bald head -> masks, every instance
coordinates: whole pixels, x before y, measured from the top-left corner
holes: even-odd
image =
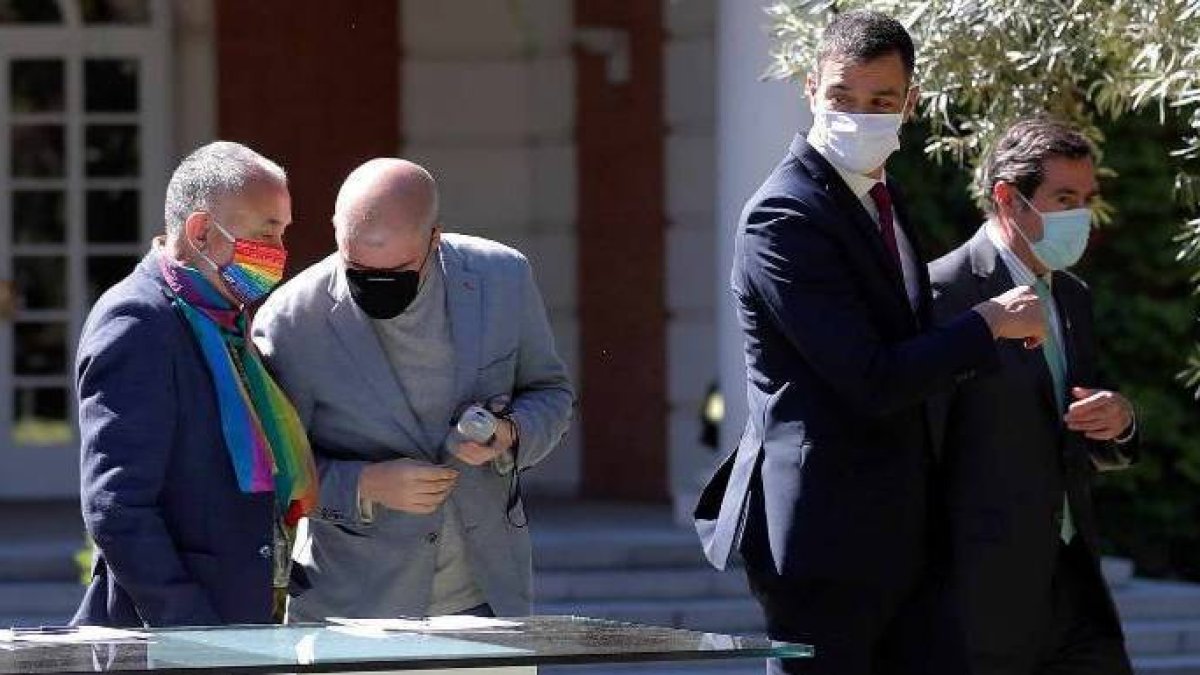
[[[347,247],[385,248],[392,240],[414,238],[427,239],[437,220],[438,212],[438,196],[436,183],[428,171],[416,164],[405,160],[392,158],[379,158],[368,161],[351,172],[342,185],[337,197],[333,219],[339,248]]]

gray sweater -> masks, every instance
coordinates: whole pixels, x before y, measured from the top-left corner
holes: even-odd
[[[413,435],[423,439],[434,455],[443,443],[450,427],[449,423],[459,404],[454,398],[455,364],[442,267],[439,260],[431,258],[426,276],[416,298],[406,311],[392,319],[372,321],[380,342],[420,426],[420,433]],[[431,616],[456,613],[486,603],[485,597],[474,580],[462,531],[462,522],[452,496],[443,504],[444,520],[440,533],[432,593],[427,613]],[[457,461],[448,456],[445,461],[452,464]]]

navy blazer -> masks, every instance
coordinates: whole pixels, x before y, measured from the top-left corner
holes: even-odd
[[[215,392],[206,363],[186,321],[167,298],[155,254],[149,254],[130,275],[107,291],[93,307],[80,338],[76,366],[81,442],[81,498],[84,521],[96,547],[91,581],[73,623],[124,626],[205,625],[272,621],[272,585],[273,495],[241,493],[224,443]]]
[[[749,413],[743,437],[705,489],[696,511],[697,526],[710,561],[722,568],[744,529],[764,532],[773,573],[788,579],[846,580],[882,589],[907,588],[915,581],[925,561],[929,514],[928,496],[932,454],[925,400],[994,361],[996,348],[986,321],[970,311],[935,329],[929,319],[929,282],[919,263],[921,296],[916,311],[909,305],[900,271],[887,253],[875,223],[832,166],[798,135],[787,155],[745,206],[736,236],[731,287],[745,341]],[[889,183],[899,222],[920,259],[920,246],[897,186]],[[762,508],[748,508],[751,490],[761,496]]]

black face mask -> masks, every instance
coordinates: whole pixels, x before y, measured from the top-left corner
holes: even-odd
[[[391,319],[403,313],[411,304],[418,293],[420,282],[420,273],[414,270],[389,271],[361,270],[348,268],[345,271],[350,293],[354,301],[369,317],[379,320]]]

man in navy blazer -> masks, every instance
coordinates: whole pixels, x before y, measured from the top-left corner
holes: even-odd
[[[107,291],[92,308],[80,339],[76,362],[81,442],[81,499],[84,522],[95,544],[90,583],[73,622],[81,625],[146,626],[264,623],[273,620],[273,562],[275,554],[275,496],[270,492],[242,492],[227,449],[212,376],[193,331],[173,300],[177,292],[167,283],[164,262],[197,271],[233,308],[243,309],[214,268],[226,269],[234,256],[234,237],[277,248],[292,217],[285,173],[276,164],[240,144],[217,142],[200,148],[180,164],[167,187],[165,232],[131,274]]]
[[[911,81],[915,47],[901,24],[880,13],[857,11],[839,14],[824,32],[816,66],[806,85],[815,120],[807,139],[798,135],[783,160],[746,205],[737,233],[732,276],[733,294],[745,340],[749,415],[742,440],[706,487],[696,511],[697,524],[709,561],[723,569],[732,550],[742,553],[751,588],[765,611],[770,637],[815,645],[816,658],[768,664],[773,672],[843,674],[938,672],[937,660],[954,652],[935,641],[947,635],[935,625],[934,591],[938,510],[930,500],[936,468],[925,406],[926,398],[995,363],[997,338],[1040,340],[1044,327],[1037,297],[1025,286],[983,302],[935,328],[931,322],[929,283],[917,234],[896,184],[883,175],[884,162],[899,145],[898,128],[918,99]]]

